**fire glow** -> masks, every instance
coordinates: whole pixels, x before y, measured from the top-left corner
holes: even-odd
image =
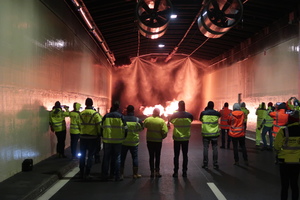
[[[166,103],[166,107],[163,107],[163,106],[159,104],[152,107],[152,106],[147,107],[141,106],[140,109],[144,115],[149,116],[153,114],[153,110],[156,108],[157,108],[161,111],[160,112],[161,117],[162,115],[166,117],[169,115],[172,115],[177,109],[178,111],[178,102],[180,101],[174,100],[172,101],[167,101]]]

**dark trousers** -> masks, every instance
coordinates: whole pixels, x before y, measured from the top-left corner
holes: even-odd
[[[62,130],[64,131],[56,132],[55,133],[55,134],[57,138],[57,143],[56,150],[58,154],[63,155],[64,155],[65,144],[66,134],[66,130]]]
[[[72,157],[76,157],[77,155],[77,148],[78,142],[80,135],[81,134],[70,134],[71,139],[70,144],[71,142],[70,147],[71,145],[71,151]]]
[[[177,172],[179,168],[179,163],[180,147],[182,150],[183,158],[182,171],[185,172],[187,171],[188,159],[188,149],[189,141],[175,141],[174,139],[174,172]]]
[[[227,148],[230,148],[230,144],[231,140],[230,136],[228,135],[229,129],[221,129],[221,137],[222,145],[220,146],[225,147],[226,139],[227,137]]]
[[[80,172],[82,173],[86,173],[84,174],[89,175],[93,162],[93,158],[95,151],[97,143],[97,139],[95,138],[91,139],[81,138],[80,141],[80,151],[81,155],[79,164]],[[87,160],[86,159],[86,155],[88,151]]]
[[[102,175],[103,179],[107,179],[109,175],[108,173],[110,165],[114,165],[115,166],[111,166],[111,170],[110,174],[115,176],[115,180],[121,179],[120,178],[120,170],[121,156],[121,152],[122,144],[120,143],[103,143],[103,150],[104,152],[102,166]]]
[[[213,144],[212,145],[213,153],[213,165],[218,165],[218,151],[217,147],[218,143],[218,137],[203,137],[203,148],[204,146],[203,153],[203,165],[208,165],[208,155],[209,143]]]
[[[160,158],[161,154],[162,142],[155,142],[147,141],[147,146],[149,154],[149,163],[151,172],[154,172],[154,170],[159,171],[160,169]]]
[[[238,146],[240,146],[242,151],[244,161],[248,161],[247,150],[246,151],[245,141],[245,137],[232,137],[233,149],[234,154],[234,158],[235,162],[238,162],[239,161]]]
[[[138,145],[136,146],[130,146],[122,145],[121,158],[121,168],[125,169],[124,168],[125,162],[127,156],[127,152],[130,151],[132,159],[132,166],[134,167],[138,167]]]
[[[287,200],[288,198],[288,192],[290,186],[292,193],[292,200],[298,200],[299,196],[298,177],[299,179],[300,165],[298,164],[289,164],[281,163],[279,166],[280,171],[281,183],[281,200]]]
[[[264,146],[265,147],[267,147],[266,135],[268,131],[269,136],[270,146],[270,148],[273,148],[273,138],[272,131],[272,127],[273,126],[269,127],[264,126],[262,132],[262,138]]]

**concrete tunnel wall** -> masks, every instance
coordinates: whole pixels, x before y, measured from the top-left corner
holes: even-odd
[[[10,0],[1,2],[0,23],[1,27],[0,32],[0,104],[1,108],[0,123],[0,182],[21,170],[22,161],[27,158],[33,158],[34,164],[56,153],[56,136],[49,130],[48,113],[56,101],[60,101],[62,105],[68,105],[72,111],[74,102],[81,102],[83,109],[86,97],[91,97],[94,101],[94,107],[99,109],[101,114],[105,114],[110,105],[111,99],[111,68],[106,58],[99,48],[84,29],[75,16],[66,5],[65,1],[51,0],[46,1],[32,0],[28,1]],[[65,147],[69,146],[69,136],[67,138]]]
[[[54,134],[50,132],[48,124],[48,112],[58,99],[62,104],[71,106],[76,101],[83,105],[86,97],[93,97],[95,106],[103,116],[110,107],[111,100],[121,100],[124,106],[133,102],[137,105],[152,106],[158,103],[163,104],[176,98],[188,100],[187,110],[193,112],[196,119],[209,100],[215,101],[215,109],[219,110],[225,101],[229,102],[230,106],[237,101],[238,92],[242,94],[242,101],[245,101],[251,113],[249,119],[249,129],[254,130],[256,118],[254,114],[256,108],[261,101],[270,102],[285,101],[291,96],[299,96],[299,33],[288,39],[282,37],[277,38],[276,45],[272,44],[262,47],[260,52],[239,62],[221,63],[219,68],[215,68],[204,62],[198,61],[188,58],[179,58],[175,57],[167,64],[163,62],[154,62],[139,58],[134,59],[131,66],[112,69],[100,49],[90,37],[64,2],[59,0],[27,1],[10,0],[2,3],[2,11],[0,15],[0,22],[1,26],[0,35],[2,39],[0,43],[0,102],[2,114],[0,118],[0,167],[0,181],[5,179],[20,171],[22,161],[27,158],[33,158],[35,164],[55,153],[56,138]],[[69,146],[69,136],[65,144]],[[133,70],[136,79],[132,79]],[[156,81],[164,79],[161,83]],[[150,66],[150,70],[145,69]],[[171,87],[171,91],[166,92]]]

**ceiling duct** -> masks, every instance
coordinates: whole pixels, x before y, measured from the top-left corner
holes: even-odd
[[[198,19],[198,25],[199,29],[206,37],[211,38],[218,38],[222,36],[227,32],[241,20],[243,13],[243,5],[240,0],[209,0],[204,6]]]
[[[139,32],[144,36],[151,39],[156,39],[164,35],[167,29],[168,23],[169,23],[172,11],[172,5],[170,1],[171,0],[139,0],[136,7],[136,16],[138,23]]]

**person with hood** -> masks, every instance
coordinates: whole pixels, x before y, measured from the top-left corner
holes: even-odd
[[[62,110],[62,108],[61,103],[58,101],[56,101],[54,106],[52,110],[49,114],[49,124],[51,128],[51,131],[55,132],[55,134],[57,138],[57,143],[56,147],[57,155],[59,158],[66,158],[66,157],[64,153],[65,146],[66,132],[66,126],[65,117],[68,117],[69,115],[69,107],[67,106],[63,106],[63,107],[65,110],[66,111]]]
[[[256,128],[256,147],[260,147],[261,137],[261,126],[263,119],[263,117],[266,111],[265,102],[262,102],[256,110],[257,119]]]
[[[120,171],[121,175],[121,179],[123,179],[124,170],[126,157],[127,157],[127,152],[130,151],[132,159],[133,178],[135,179],[137,178],[141,178],[141,176],[138,172],[138,154],[139,138],[139,134],[143,129],[143,124],[142,120],[137,117],[134,116],[134,106],[132,105],[128,105],[126,111],[127,109],[127,115],[124,116],[124,121],[125,119],[128,128],[128,132],[127,136],[123,142],[122,144],[121,157],[121,167]]]
[[[190,113],[185,111],[185,102],[183,101],[179,101],[178,104],[178,112],[176,112],[170,117],[169,121],[174,125],[173,133],[173,137],[174,159],[174,172],[173,177],[178,177],[179,163],[180,148],[181,148],[183,156],[182,171],[182,175],[183,177],[187,177],[188,155],[189,140],[191,135],[190,131],[192,120],[193,122],[193,115]]]
[[[234,156],[234,165],[239,165],[239,151],[238,146],[240,146],[242,151],[244,161],[247,166],[248,164],[248,157],[245,142],[245,127],[244,129],[245,115],[243,111],[241,111],[241,109],[240,104],[236,103],[233,106],[233,111],[230,115],[228,121],[228,122],[230,126],[229,134],[232,139]]]
[[[292,195],[291,199],[295,200],[299,199],[299,190],[298,181],[300,170],[300,126],[299,111],[293,111],[288,117],[288,121],[286,127],[281,127],[278,132],[276,136],[274,144],[274,148],[276,151],[278,157],[279,167],[281,182],[281,200],[288,200],[288,191],[290,187],[291,189]]]
[[[154,108],[152,116],[148,117],[144,120],[144,127],[147,128],[146,138],[147,142],[147,146],[149,154],[149,162],[151,174],[150,177],[152,178],[156,177],[159,178],[161,177],[160,170],[160,159],[161,155],[162,143],[163,139],[167,137],[168,129],[168,128],[165,122],[160,116],[160,111],[158,108]]]
[[[262,134],[263,148],[262,146],[261,151],[267,150],[272,151],[273,147],[273,139],[272,130],[273,122],[273,118],[269,116],[269,112],[272,112],[273,110],[273,103],[269,101],[267,110],[265,111],[263,115],[263,119],[261,125],[260,124],[260,129],[262,129]],[[266,136],[267,132],[269,136],[269,147],[266,140]]]
[[[102,118],[102,117],[98,112],[94,110],[93,105],[93,101],[91,98],[87,98],[85,102],[86,107],[85,108],[80,114],[81,122],[80,145],[80,151],[81,155],[79,164],[80,172],[80,177],[85,179],[89,179],[90,177],[90,173],[93,162],[93,160],[97,146],[97,144],[99,141],[100,133],[100,129]],[[87,155],[87,161],[86,158],[86,153]]]
[[[72,157],[72,159],[77,159],[77,147],[78,141],[80,137],[81,127],[80,109],[81,105],[80,103],[75,102],[73,105],[73,111],[71,111],[69,116],[70,118],[70,145]]]
[[[226,102],[225,102],[223,107],[220,111],[221,116],[220,120],[221,136],[222,145],[219,147],[224,149],[225,147],[226,139],[227,137],[227,146],[228,150],[230,148],[230,144],[231,140],[228,134],[229,130],[228,120],[229,114],[233,111],[227,107],[229,107],[229,104]]]
[[[214,110],[214,103],[213,101],[209,101],[205,110],[201,112],[199,120],[202,122],[202,128],[201,130],[203,142],[203,164],[202,168],[207,169],[208,169],[208,151],[210,142],[212,144],[213,154],[213,165],[214,169],[218,169],[219,168],[218,161],[218,138],[220,134],[219,125],[218,121],[221,116],[221,115],[218,111]]]
[[[244,102],[242,102],[240,106],[241,108],[241,112],[242,110],[245,116],[244,123],[244,127],[246,133],[247,128],[247,124],[248,116],[250,112],[246,107],[246,103]]]

